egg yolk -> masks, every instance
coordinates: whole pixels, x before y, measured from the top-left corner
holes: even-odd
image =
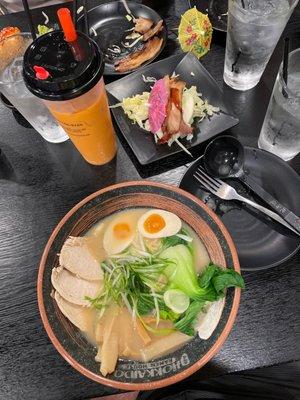
[[[151,214],[145,221],[144,223],[144,227],[145,231],[151,234],[157,233],[158,232],[162,230],[166,225],[165,221],[161,215],[157,214]]]
[[[123,240],[128,238],[131,232],[130,226],[126,223],[116,223],[118,224],[114,225],[113,230],[114,236],[118,239]]]

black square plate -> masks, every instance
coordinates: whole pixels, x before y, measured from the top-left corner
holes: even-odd
[[[142,74],[147,77],[150,76],[159,79],[167,74],[171,75],[174,71],[187,83],[187,87],[196,86],[198,92],[202,93],[202,98],[207,99],[209,103],[220,108],[220,113],[213,115],[210,119],[206,118],[202,121],[196,124],[194,137],[192,141],[182,140],[182,143],[188,148],[193,147],[202,143],[237,124],[239,120],[231,114],[224,102],[222,91],[216,82],[193,54],[189,53],[176,55],[154,63],[143,68],[138,71],[116,81],[106,86],[110,103],[110,106],[122,101],[125,97],[131,97],[144,91],[150,91],[150,87],[154,83],[145,83],[142,78]],[[161,145],[157,145],[152,134],[141,129],[137,124],[133,124],[131,120],[124,114],[122,107],[112,109],[113,114],[121,132],[141,165],[146,165],[183,151],[175,142],[170,148],[167,144]]]

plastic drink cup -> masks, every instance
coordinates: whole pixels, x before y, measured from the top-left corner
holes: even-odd
[[[54,117],[67,133],[75,146],[87,162],[96,165],[102,165],[113,159],[116,153],[116,141],[108,104],[103,78],[104,60],[95,42],[81,32],[76,32],[76,40],[70,42],[66,41],[62,31],[52,31],[38,38],[29,46],[24,56],[24,65],[23,70],[24,80],[29,90],[38,97],[42,99]]]
[[[239,90],[247,90],[256,86],[260,79],[288,20],[299,0],[229,0],[228,5],[228,16],[227,31],[226,48],[224,72],[224,81],[233,88]]]
[[[282,65],[280,67],[277,77],[259,138],[258,143],[259,148],[274,153],[286,161],[295,157],[300,151],[300,48],[289,53],[289,58],[288,79],[286,84],[283,78]]]
[[[7,37],[0,42],[3,51],[0,60],[0,90],[3,94],[23,116],[30,124],[47,142],[58,143],[68,140],[68,136],[61,126],[58,124],[42,101],[31,93],[25,86],[22,73],[23,67],[23,56],[27,48],[32,41],[30,33],[21,33]]]

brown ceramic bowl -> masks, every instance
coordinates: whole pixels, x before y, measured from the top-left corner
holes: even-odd
[[[202,202],[192,195],[176,187],[147,181],[137,181],[118,184],[101,190],[89,196],[74,207],[59,223],[53,232],[46,246],[40,263],[37,286],[39,310],[46,330],[52,342],[60,354],[76,369],[84,375],[99,383],[125,390],[149,390],[169,385],[179,381],[194,373],[209,361],[219,350],[227,338],[235,320],[240,300],[240,289],[231,289],[227,290],[225,306],[220,320],[217,327],[211,337],[207,341],[196,337],[175,352],[148,363],[125,360],[119,360],[115,372],[104,378],[99,371],[99,365],[94,359],[96,351],[81,334],[60,312],[51,296],[52,288],[50,278],[52,268],[58,265],[58,254],[64,242],[69,235],[77,236],[82,235],[94,224],[103,218],[115,212],[125,208],[142,207],[155,207],[167,210],[176,214],[194,229],[204,244],[213,262],[240,271],[237,254],[233,243],[225,227],[215,214]]]

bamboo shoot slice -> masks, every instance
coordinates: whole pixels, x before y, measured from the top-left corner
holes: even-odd
[[[184,334],[180,332],[174,332],[167,336],[161,338],[161,339],[154,342],[147,346],[143,349],[141,351],[142,356],[144,361],[147,362],[158,357],[162,356],[171,352],[178,347],[192,339],[192,337]]]

